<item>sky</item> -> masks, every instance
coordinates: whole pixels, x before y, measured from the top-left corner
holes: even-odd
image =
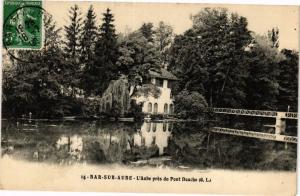
[[[248,29],[259,34],[265,34],[273,27],[278,27],[280,32],[280,48],[299,49],[299,7],[293,6],[248,5],[202,4],[157,3],[120,3],[98,2],[75,2],[81,10],[83,16],[86,15],[87,10],[92,3],[97,16],[98,24],[100,24],[100,20],[107,7],[109,7],[114,15],[115,19],[114,25],[115,24],[117,32],[124,32],[128,30],[136,30],[141,26],[143,22],[152,22],[156,26],[159,21],[163,21],[173,27],[176,34],[181,34],[192,26],[192,22],[189,17],[195,14],[205,7],[225,7],[231,12],[235,12],[248,19]],[[53,15],[55,21],[56,21],[59,27],[68,24],[68,11],[70,7],[74,5],[74,2],[66,2],[46,1],[44,4],[44,8]]]

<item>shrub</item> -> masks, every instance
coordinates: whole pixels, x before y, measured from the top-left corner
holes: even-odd
[[[204,109],[204,107],[205,109],[208,105],[204,97],[199,93],[195,91],[189,92],[186,90],[182,90],[175,98],[175,112],[178,116],[182,118],[197,119],[201,117],[202,117]]]

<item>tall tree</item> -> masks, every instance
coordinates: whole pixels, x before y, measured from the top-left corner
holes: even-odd
[[[86,15],[84,22],[83,30],[80,42],[81,50],[81,56],[80,61],[83,68],[83,72],[81,76],[81,86],[83,89],[87,89],[89,94],[90,86],[91,84],[89,83],[91,71],[93,66],[95,66],[95,47],[97,39],[98,31],[97,33],[96,20],[96,16],[94,12],[93,6],[90,6]]]
[[[69,13],[70,24],[68,26],[64,26],[65,31],[64,52],[65,58],[66,60],[64,64],[65,64],[65,71],[64,75],[66,79],[69,82],[65,85],[68,85],[72,90],[71,96],[75,96],[75,92],[77,87],[79,87],[80,83],[81,66],[80,63],[81,52],[80,43],[80,39],[82,35],[82,22],[81,13],[78,6],[75,4],[74,6],[70,8]]]
[[[277,79],[279,75],[279,63],[284,57],[278,52],[277,48],[274,48],[272,42],[265,36],[255,35],[252,47],[247,53],[247,60],[243,62],[248,68],[248,76],[246,81],[247,85],[246,92],[247,95],[245,105],[248,108],[254,109],[258,109],[277,110],[277,97],[279,93],[279,84]]]
[[[143,23],[139,30],[140,30],[140,31],[143,35],[149,42],[153,42],[153,38],[154,32],[153,27],[153,23],[149,23],[151,22],[147,23]]]
[[[124,39],[120,45],[119,50],[119,57],[117,63],[118,68],[122,74],[128,76],[129,82],[132,85],[140,84],[144,81],[148,80],[149,70],[154,70],[159,71],[160,67],[160,62],[159,55],[158,51],[154,48],[152,44],[148,42],[146,38],[138,31],[130,34]]]
[[[96,17],[92,4],[89,8],[83,23],[83,29],[81,38],[80,42],[81,54],[81,63],[86,66],[90,66],[93,62],[94,58],[94,53],[97,36]]]
[[[165,24],[164,22],[160,21],[157,28],[155,29],[154,40],[155,47],[157,48],[159,52],[161,57],[161,61],[164,63],[167,63],[169,49],[173,40],[174,35],[173,30],[173,28],[169,25]]]
[[[232,13],[230,15],[226,9],[219,9],[205,8],[197,14],[192,17],[193,27],[180,36],[176,37],[171,50],[172,57],[170,61],[170,68],[180,79],[179,86],[179,90],[186,89],[189,91],[196,91],[204,95],[210,106],[235,107],[241,107],[245,98],[244,88],[245,90],[245,78],[246,68],[242,63],[245,51],[245,46],[247,46],[251,40],[250,32],[247,28],[248,23],[246,18]]]
[[[90,74],[90,78],[88,83],[89,89],[86,89],[91,93],[98,94],[102,94],[104,90],[108,87],[109,82],[117,77],[117,69],[116,62],[118,57],[118,53],[117,36],[115,32],[115,27],[113,23],[114,21],[114,17],[110,9],[107,8],[106,12],[103,15],[102,23],[99,29],[99,38],[96,43],[95,50],[95,66],[90,68],[89,72]]]
[[[280,73],[278,77],[279,87],[278,106],[280,111],[287,111],[287,110],[290,105],[290,111],[297,112],[298,110],[297,108],[298,104],[298,73],[299,53],[296,51],[287,49],[283,49],[280,53],[284,55],[284,59],[279,63],[279,67]]]
[[[68,26],[64,26],[65,32],[65,39],[66,37],[65,45],[64,49],[66,57],[68,58],[70,62],[74,63],[74,64],[79,62],[80,52],[80,38],[82,34],[82,20],[81,13],[78,6],[75,4],[74,6],[70,8],[69,13],[70,24]]]

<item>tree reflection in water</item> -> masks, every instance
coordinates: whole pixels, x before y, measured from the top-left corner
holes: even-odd
[[[36,130],[26,130],[19,126],[16,128],[16,122],[2,121],[2,155],[24,160],[64,164],[82,163],[93,164],[109,164],[113,163],[135,165],[167,165],[171,167],[178,167],[182,166],[205,169],[210,168],[235,169],[286,170],[295,170],[296,166],[296,144],[288,144],[287,150],[284,143],[212,133],[208,132],[201,124],[193,123],[148,122],[136,123],[94,122],[85,122],[79,121],[69,122],[45,123],[39,123]]]

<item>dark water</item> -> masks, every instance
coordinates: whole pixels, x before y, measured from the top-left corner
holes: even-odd
[[[145,166],[162,167],[210,169],[214,168],[240,170],[290,170],[294,171],[296,168],[296,145],[264,140],[212,133],[204,130],[200,124],[194,123],[147,122],[133,123],[128,123],[95,121],[33,122],[11,122],[4,120],[2,123],[2,156],[7,156],[18,159],[39,162],[44,162],[56,164],[72,164],[76,163],[99,164],[110,164],[115,163],[138,167]]]

